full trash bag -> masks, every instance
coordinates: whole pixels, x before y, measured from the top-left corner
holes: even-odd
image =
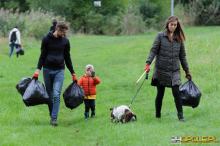
[[[196,86],[192,80],[190,80],[184,83],[184,84],[180,86],[180,92],[182,101],[182,105],[187,106],[191,106],[193,108],[197,107],[199,104],[201,96],[201,93],[197,86]]]
[[[83,103],[84,96],[84,92],[82,88],[75,82],[74,82],[70,84],[64,92],[63,95],[64,101],[67,108],[73,109],[77,107],[78,106]]]
[[[24,93],[28,86],[31,81],[31,78],[30,78],[24,77],[26,78],[22,78],[16,86],[17,91],[23,96]]]
[[[33,106],[41,104],[48,104],[49,102],[49,97],[46,91],[46,89],[44,85],[44,84],[39,81],[35,79],[32,79],[25,92],[24,91],[23,100],[26,106]]]

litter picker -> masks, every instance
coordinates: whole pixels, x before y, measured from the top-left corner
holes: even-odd
[[[146,73],[146,72],[145,70],[141,76],[140,76],[136,82],[137,85],[138,83],[141,79]]]
[[[140,85],[132,99],[130,104],[129,107],[130,108],[134,100],[139,92],[145,81],[146,78],[147,81],[148,77],[148,73],[144,72],[137,81],[136,83],[140,81],[140,80],[144,75],[145,73],[146,75],[146,76],[144,80],[142,81],[141,85]]]

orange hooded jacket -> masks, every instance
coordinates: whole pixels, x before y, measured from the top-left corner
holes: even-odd
[[[89,99],[94,99],[96,98],[95,94],[96,96],[96,85],[98,85],[101,81],[98,76],[93,77],[87,76],[86,75],[82,76],[79,80],[78,83],[83,89],[86,97],[84,98]]]

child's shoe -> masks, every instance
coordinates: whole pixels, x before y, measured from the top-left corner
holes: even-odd
[[[94,118],[95,116],[95,112],[92,112],[91,114],[91,118]]]
[[[84,115],[86,121],[89,117],[89,112],[85,112]]]

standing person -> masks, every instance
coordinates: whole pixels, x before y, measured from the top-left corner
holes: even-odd
[[[14,49],[15,47],[16,49],[16,54],[18,58],[19,54],[19,51],[18,51],[21,47],[21,34],[17,26],[15,26],[9,33],[9,47],[10,45],[9,57],[11,57],[13,53]]]
[[[84,103],[85,105],[85,110],[84,115],[86,120],[87,119],[89,118],[89,111],[91,108],[91,117],[93,118],[95,115],[95,107],[96,91],[96,85],[97,85],[102,81],[98,78],[100,77],[95,76],[95,73],[94,66],[90,64],[87,64],[85,68],[85,75],[80,78],[78,83],[83,89],[85,93]]]
[[[50,27],[50,31],[53,32],[55,32],[56,27],[57,23],[57,21],[58,20],[54,19],[52,21],[52,26]]]
[[[184,121],[182,105],[182,102],[180,97],[179,86],[181,85],[180,74],[180,62],[184,71],[185,71],[186,77],[189,80],[191,80],[191,76],[186,58],[185,48],[183,43],[185,39],[184,33],[177,17],[176,16],[172,16],[170,17],[169,17],[166,23],[165,30],[164,32],[160,32],[157,36],[150,51],[150,53],[146,61],[146,65],[145,69],[147,73],[150,71],[150,66],[155,57],[156,57],[154,74],[153,75],[151,84],[157,87],[157,94],[155,102],[156,112],[156,118],[161,118],[161,112],[162,102],[165,90],[165,87],[171,87],[177,111],[177,116],[180,121]]]
[[[63,22],[58,22],[55,32],[50,32],[43,38],[41,46],[41,52],[38,63],[37,68],[33,76],[33,78],[38,78],[41,69],[43,66],[43,75],[46,88],[48,94],[50,98],[51,103],[48,104],[51,120],[51,125],[53,126],[57,126],[57,119],[59,110],[60,100],[60,96],[64,79],[64,71],[65,65],[66,65],[70,72],[72,76],[72,81],[77,81],[76,75],[73,68],[71,59],[70,54],[70,45],[69,41],[65,36],[66,33],[68,29],[68,26]]]

